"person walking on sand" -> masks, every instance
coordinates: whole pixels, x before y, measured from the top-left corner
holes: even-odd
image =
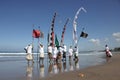
[[[30,60],[31,61],[34,63],[33,58],[33,54],[32,53],[33,49],[33,45],[31,44],[28,45],[24,48],[27,54],[26,55],[26,59],[28,62],[28,64]]]
[[[48,52],[49,62],[51,62],[53,57],[52,56],[52,46],[49,45],[47,51],[48,49]]]
[[[69,60],[70,62],[73,54],[73,50],[71,45],[68,51],[69,56]]]
[[[55,63],[56,61],[58,51],[56,45],[54,48],[53,57]]]
[[[39,59],[39,64],[41,61],[42,59],[42,65],[44,61],[44,47],[41,43],[39,46],[39,54],[40,52]]]
[[[78,61],[79,60],[78,57],[78,48],[79,47],[75,46],[73,51],[74,55],[74,61]]]
[[[63,61],[66,61],[66,58],[67,46],[63,44]]]
[[[57,57],[56,61],[58,62],[62,62],[61,61],[63,54],[63,50],[62,46],[59,46],[58,53],[57,52]]]
[[[108,45],[105,45],[105,47],[106,57],[112,57],[112,54],[110,50],[109,49]]]

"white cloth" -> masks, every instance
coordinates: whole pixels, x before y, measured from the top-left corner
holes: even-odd
[[[33,58],[32,54],[28,53],[27,52],[26,59],[29,60],[33,60]]]
[[[109,47],[104,48],[107,50],[105,51],[109,51]]]
[[[74,52],[77,57],[78,55],[78,48],[76,48],[78,47],[74,48]]]
[[[40,57],[44,57],[44,45],[43,47],[39,46],[39,49]]]
[[[63,53],[63,48],[61,47],[59,47],[59,53],[60,51],[62,55]]]
[[[70,57],[71,56],[73,55],[73,49],[71,48],[70,47],[68,52]]]
[[[63,51],[66,52],[67,52],[67,46],[65,44],[63,47]]]
[[[27,51],[28,53],[32,53],[32,45],[28,45],[27,47]]]
[[[107,53],[111,56],[112,56],[111,50],[110,52],[108,45],[105,49]]]
[[[50,46],[48,46],[48,52],[52,53],[52,47]]]
[[[53,58],[56,58],[57,57],[57,53],[58,53],[57,47],[54,47],[54,51]]]
[[[32,45],[33,44],[29,45],[25,47],[27,50],[26,59],[28,60],[32,60],[33,59],[32,52],[32,47],[33,49]]]

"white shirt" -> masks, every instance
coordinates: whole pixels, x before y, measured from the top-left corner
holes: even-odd
[[[28,53],[32,53],[32,45],[28,45],[27,47],[27,51]]]
[[[69,56],[72,56],[73,54],[73,49],[71,48],[70,47],[68,53],[69,51]]]
[[[63,53],[63,48],[61,47],[59,47],[59,51],[60,51],[62,55]]]
[[[54,53],[53,57],[56,58],[58,52],[57,47],[54,47]]]
[[[44,53],[44,45],[43,47],[39,46],[39,51],[40,53]]]
[[[78,48],[74,48],[74,53],[75,51],[76,56],[78,56]]]
[[[106,47],[106,51],[109,51],[109,47]]]
[[[50,46],[48,46],[48,52],[52,53],[52,47]]]
[[[40,57],[44,57],[44,45],[43,47],[39,46]]]
[[[65,44],[63,47],[63,51],[66,52],[67,52],[67,46]]]

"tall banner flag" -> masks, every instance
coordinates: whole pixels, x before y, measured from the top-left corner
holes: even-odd
[[[82,31],[80,35],[80,37],[87,38],[88,36],[88,34]]]
[[[82,7],[80,7],[77,12],[74,18],[73,23],[73,35],[74,45],[77,45],[77,41],[78,43],[77,38],[77,22],[76,21],[81,10],[83,10],[85,12],[87,11]]]
[[[39,38],[40,36],[40,30],[35,29],[37,30],[33,29],[32,36],[34,38]]]
[[[56,16],[56,12],[53,17],[53,18],[50,31],[49,38],[49,45],[53,47],[54,45],[54,25]]]
[[[55,35],[55,45],[58,49],[59,45],[59,42],[57,38],[57,35]]]
[[[64,26],[61,37],[61,41],[60,45],[62,46],[63,45],[64,35],[66,28],[67,22],[68,24],[69,19],[68,18]]]

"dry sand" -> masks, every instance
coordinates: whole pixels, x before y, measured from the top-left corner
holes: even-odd
[[[114,54],[113,57],[109,58],[106,58],[106,63],[104,64],[91,67],[76,71],[74,71],[58,74],[56,75],[51,77],[47,77],[43,79],[39,79],[42,80],[120,80],[120,54],[118,53],[119,54]]]

